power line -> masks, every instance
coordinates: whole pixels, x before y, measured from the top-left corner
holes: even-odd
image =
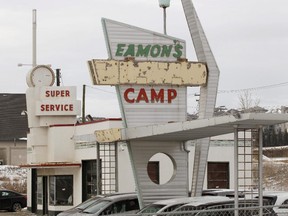
[[[281,87],[287,85],[288,85],[288,82],[284,82],[282,83],[274,84],[262,86],[250,88],[240,89],[224,90],[218,90],[219,95],[220,94],[225,93],[238,93],[248,91],[255,91],[263,89],[268,89],[272,88]],[[106,93],[115,94],[115,92],[109,91],[99,88],[92,86],[86,85],[86,87],[88,87],[92,89],[98,90]],[[188,96],[190,96],[193,94],[188,94]],[[196,97],[196,96],[194,93],[193,95]]]
[[[109,91],[99,88],[92,86],[86,85],[86,87],[88,87],[92,89],[98,90],[106,93],[115,94],[115,92]]]
[[[288,82],[284,82],[282,83],[274,84],[262,86],[250,88],[243,89],[231,90],[219,90],[218,93],[237,93],[247,91],[255,91],[263,89],[267,89],[272,88],[279,87],[283,86],[288,85]]]

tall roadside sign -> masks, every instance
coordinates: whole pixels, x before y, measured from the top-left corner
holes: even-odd
[[[126,128],[131,128],[140,126],[164,124],[171,122],[181,122],[186,121],[187,109],[187,86],[206,86],[207,74],[206,64],[198,62],[190,62],[186,60],[186,44],[183,40],[136,27],[108,19],[102,19],[109,58],[108,60],[94,60],[88,61],[91,76],[92,80],[95,85],[115,85],[123,121]],[[164,199],[183,196],[188,196],[188,169],[187,165],[188,157],[188,153],[183,147],[183,143],[172,139],[171,141],[157,141],[153,140],[139,141],[128,141],[128,148],[141,207],[154,201]],[[170,178],[164,183],[153,181],[146,170],[149,165],[149,159],[161,152],[172,161],[172,173]],[[100,141],[105,142],[105,137]]]

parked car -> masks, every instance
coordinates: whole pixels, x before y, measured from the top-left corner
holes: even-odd
[[[117,195],[109,196],[102,198],[98,201],[83,210],[83,212],[77,214],[77,215],[86,216],[94,216],[103,215],[118,214],[125,213],[125,215],[128,214],[133,214],[139,211],[139,204],[137,196],[134,192],[133,194],[121,194]]]
[[[100,199],[104,197],[104,195],[98,195],[96,196],[91,198],[70,209],[69,209],[58,214],[56,215],[59,216],[66,216],[77,213],[81,212],[89,206],[100,200]]]
[[[14,191],[8,190],[0,190],[0,210],[5,210],[17,212],[21,211],[23,207],[24,208],[27,207],[27,196]]]
[[[234,215],[235,211],[234,203],[234,199],[223,201],[217,201],[199,202],[195,202],[186,204],[176,209],[168,215],[171,216],[180,216],[178,215],[185,216],[217,216],[226,215],[224,216]],[[238,202],[238,216],[256,215],[254,216],[259,215],[259,199],[239,199]],[[269,207],[263,207],[263,215],[268,216],[277,216],[277,215],[271,206]]]
[[[263,200],[266,200],[269,204],[274,206],[273,208],[275,212],[279,215],[288,215],[288,192],[286,191],[263,191]],[[255,197],[258,198],[258,196]]]
[[[202,210],[206,208],[211,205],[217,204],[218,203],[234,201],[235,200],[225,196],[202,196],[200,197],[194,197],[194,199],[190,202],[179,207],[174,210],[169,214],[168,213],[169,216],[186,215],[194,215],[198,212],[196,211]]]
[[[107,197],[115,196],[123,194],[136,194],[134,193],[113,193],[109,194],[105,194],[99,195],[94,196],[87,200],[74,207],[62,212],[56,215],[59,216],[65,216],[78,215],[75,213],[80,213],[84,211],[84,209],[88,208],[89,206],[93,205],[97,202],[101,200],[102,198]]]
[[[202,197],[203,196],[199,197],[193,197],[177,198],[164,200],[155,202],[141,209],[137,214],[138,215],[144,215],[150,213],[165,213],[170,212],[181,206],[182,206],[185,204],[193,202],[199,202],[214,201],[218,201],[231,200],[227,197],[208,196]]]
[[[234,215],[235,213],[235,209],[234,200],[230,200],[230,201],[221,202],[212,204],[207,206],[202,210],[197,213],[195,213],[192,215],[199,216],[207,216],[224,215],[228,216],[230,215]],[[259,199],[240,199],[238,205],[238,215],[241,216],[246,216],[250,215],[250,216],[254,215],[256,216],[260,215]],[[267,207],[264,203],[264,207],[262,209],[262,215],[269,216],[277,216],[277,215],[271,206]]]

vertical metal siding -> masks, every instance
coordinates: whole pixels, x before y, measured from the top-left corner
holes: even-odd
[[[145,45],[152,44],[174,45],[175,43],[179,43],[184,47],[183,52],[181,58],[186,58],[186,45],[184,40],[177,38],[165,35],[144,29],[122,23],[107,19],[103,19],[102,22],[105,24],[106,32],[109,36],[109,40],[107,41],[111,54],[111,58],[117,60],[123,60],[123,57],[121,55],[120,57],[115,55],[115,51],[117,50],[117,44],[121,43],[134,44],[141,44]],[[177,59],[173,57],[157,57],[157,61],[176,61]],[[147,57],[137,57],[136,60],[142,61],[155,60],[155,58]]]
[[[128,143],[128,147],[137,189],[140,200],[140,205],[143,206],[158,200],[188,195],[188,172],[187,164],[188,156],[187,152],[183,151],[181,147],[182,143],[178,142],[158,142],[154,141],[146,142],[132,141]],[[186,121],[187,99],[187,88],[174,86],[149,86],[145,85],[137,86],[121,85],[123,86],[116,86],[118,98],[121,109],[122,116],[126,127],[133,127],[143,125],[147,125],[165,123],[172,121]],[[185,58],[186,52],[185,43],[183,40],[132,26],[107,19],[102,19],[109,55],[113,59],[122,61],[124,57],[115,56],[118,43],[137,44],[166,44],[164,45],[179,43],[184,47],[182,58]],[[151,156],[159,152],[163,152],[172,157],[176,164],[177,170],[173,179],[169,182],[163,185],[156,185],[150,180],[147,171],[147,165]],[[126,103],[123,97],[124,91],[130,87],[134,87],[136,96],[140,88],[144,88],[148,92],[152,87],[156,90],[162,88],[166,90],[169,88],[177,89],[178,97],[169,104],[166,96],[164,103]],[[138,57],[134,60],[145,61],[151,60],[164,61],[176,61],[175,57],[157,57],[157,59],[150,57]]]
[[[173,121],[185,121],[186,119],[187,95],[186,87],[174,87],[172,88],[177,90],[177,97],[169,104],[167,100],[167,95],[165,95],[164,103],[153,103],[149,102],[149,103],[144,102],[134,103],[127,103],[123,98],[123,94],[121,94],[127,123],[127,127],[131,127],[147,125],[156,124],[167,123]],[[138,95],[139,89],[144,88],[149,92],[151,87],[143,86],[134,86],[135,90],[135,94],[133,95]],[[164,89],[164,92],[166,92],[165,90],[171,87],[163,86],[165,87],[155,86],[153,87],[155,90]],[[126,88],[126,86],[120,86],[121,92],[123,92]]]
[[[133,156],[138,159],[135,161],[135,166],[143,199],[143,204],[146,205],[155,201],[171,198],[187,196],[188,186],[187,182],[188,176],[188,169],[187,164],[188,156],[187,152],[183,151],[180,147],[177,142],[134,142],[132,150]],[[161,152],[173,157],[175,163],[177,168],[174,178],[168,183],[162,185],[158,185],[152,182],[147,174],[147,165],[149,160],[154,154],[160,152]]]
[[[166,123],[169,121],[186,121],[187,101],[187,87],[163,86],[160,87],[165,89],[170,88],[177,89],[178,96],[176,101],[173,101],[173,104],[168,104],[166,100],[165,103],[153,103],[143,104],[145,103],[132,104],[126,103],[123,97],[124,90],[132,86],[123,85],[119,87],[122,104],[119,105],[123,107],[123,113],[128,127],[162,123]],[[121,43],[134,44],[161,44],[165,45],[170,44],[180,43],[184,48],[182,58],[186,58],[185,48],[186,46],[184,41],[180,39],[161,34],[136,27],[110,20],[106,19],[102,19],[105,24],[105,31],[109,37],[108,44],[112,59],[123,60],[123,57],[116,56],[117,44]],[[157,61],[174,61],[178,60],[171,56],[165,58],[161,57],[157,57]],[[155,60],[155,58],[149,57],[136,57],[135,60],[144,61]],[[148,91],[150,90],[152,86],[146,86],[133,86],[135,89],[144,88]],[[159,89],[159,86],[153,86],[154,89]]]

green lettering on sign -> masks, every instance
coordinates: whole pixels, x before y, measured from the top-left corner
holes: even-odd
[[[123,56],[123,53],[124,49],[123,48],[127,45],[125,44],[117,44],[117,48],[116,53],[115,55],[118,56]]]
[[[183,54],[183,46],[180,44],[167,45],[151,44],[146,45],[140,44],[125,44],[119,43],[121,44],[117,44],[117,48],[115,54],[115,56],[120,57],[125,57],[129,56],[134,57],[150,57],[154,58],[163,57],[161,58],[169,57],[180,58]]]
[[[169,57],[171,53],[172,49],[172,45],[166,46],[168,45],[163,45],[162,48],[161,57]]]
[[[139,44],[138,47],[137,54],[136,52],[136,57],[140,57],[138,56],[144,57],[148,57],[149,52],[151,45],[148,45],[143,48],[143,45]]]
[[[134,52],[135,46],[134,44],[130,44],[129,43],[128,48],[125,53],[124,56],[135,56],[135,50]]]
[[[160,45],[156,45],[152,46],[150,53],[151,57],[158,57],[161,51],[161,49]]]
[[[178,44],[176,45],[175,46],[175,54],[174,52],[173,57],[178,58],[180,58],[182,56],[182,52],[183,46],[179,44]]]

